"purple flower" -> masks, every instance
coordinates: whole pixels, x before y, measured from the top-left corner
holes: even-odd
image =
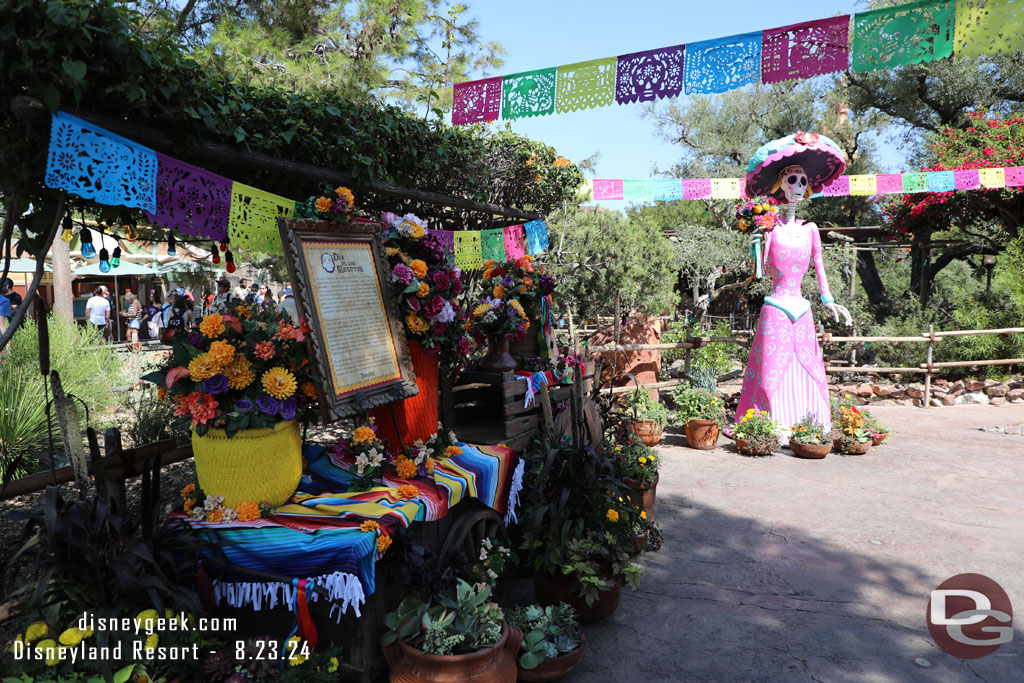
[[[254,406],[253,402],[251,400],[243,398],[238,400],[235,405],[236,411],[241,412],[248,412],[252,410]]]
[[[444,259],[445,254],[443,245],[436,233],[432,231],[428,231],[419,244],[418,251],[418,255],[429,265],[435,265],[441,263]]]
[[[219,373],[207,379],[202,382],[203,390],[207,393],[216,395],[228,391],[229,387],[229,381],[226,375]]]
[[[295,418],[297,413],[297,403],[296,398],[293,396],[281,402],[279,413],[280,417],[285,420],[291,420]]]
[[[433,282],[436,288],[442,291],[446,290],[450,284],[449,276],[443,271],[438,271],[433,274]]]
[[[418,312],[422,309],[422,305],[418,297],[414,296],[407,297],[407,304],[411,310]]]
[[[395,213],[387,212],[382,214],[381,218],[382,222],[383,222],[390,226],[391,225],[398,220],[398,216]]]
[[[443,298],[435,294],[425,305],[424,310],[428,318],[432,318],[439,314],[444,307],[445,302]]]
[[[515,317],[518,315],[517,311],[513,308],[508,306],[507,311],[508,317],[511,318]]]
[[[512,286],[514,284],[514,280],[512,276],[507,276],[502,279],[502,285],[507,288]]]
[[[541,273],[539,277],[541,291],[543,295],[547,295],[553,293],[556,287],[555,283],[552,277],[546,273]]]
[[[403,263],[399,263],[394,266],[392,274],[393,280],[400,282],[404,285],[408,285],[411,281],[413,277],[413,273],[409,267]]]
[[[186,338],[186,343],[205,352],[209,347],[209,343],[199,332],[190,332]]]
[[[442,335],[446,332],[447,328],[447,324],[442,322],[435,322],[432,326],[433,332],[438,335]]]
[[[280,410],[280,403],[277,399],[265,394],[259,397],[256,401],[256,404],[262,413],[272,416],[277,415]]]
[[[338,214],[346,212],[349,208],[346,202],[340,197],[335,198],[332,204],[332,213]]]

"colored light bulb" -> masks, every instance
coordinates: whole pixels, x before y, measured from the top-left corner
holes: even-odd
[[[219,247],[221,252],[222,251],[223,252],[227,250],[227,242],[226,240],[222,242],[221,243]]]
[[[65,215],[63,222],[63,230],[61,235],[61,239],[66,242],[70,242],[73,238],[72,222],[70,216]]]
[[[101,272],[105,273],[110,271],[111,267],[109,260],[109,254],[106,248],[102,248],[99,253],[99,268]]]
[[[231,273],[235,272],[236,268],[233,257],[232,252],[226,250],[225,254],[226,268],[227,272]]]
[[[82,256],[86,258],[92,258],[96,256],[96,252],[93,244],[91,232],[88,228],[83,228],[80,233],[81,249]]]
[[[114,268],[119,267],[121,254],[121,249],[118,245],[113,251],[111,260],[110,265]]]
[[[167,254],[170,256],[176,255],[176,246],[174,236],[170,236],[168,240]]]
[[[216,244],[212,244],[211,255],[212,253],[212,264],[219,264],[221,261],[219,254],[217,250]]]
[[[124,236],[126,240],[132,241],[136,241],[138,235],[137,230],[135,226],[127,223],[124,227]]]

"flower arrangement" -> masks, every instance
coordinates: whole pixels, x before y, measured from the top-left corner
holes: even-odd
[[[637,389],[622,396],[621,401],[632,411],[632,420],[651,420],[663,428],[672,421],[673,414],[666,406],[651,398],[649,390],[642,388]]]
[[[672,397],[677,406],[674,414],[675,424],[680,425],[685,425],[692,420],[709,420],[720,427],[724,427],[727,419],[725,403],[723,399],[702,388],[695,388],[677,387],[672,393]]]
[[[768,412],[751,408],[732,427],[733,436],[738,440],[742,440],[746,442],[752,453],[771,453],[778,450],[780,443],[779,432],[780,428],[779,424],[771,419]]]
[[[444,246],[437,234],[428,230],[426,222],[411,213],[401,216],[386,212],[381,218],[385,225],[384,239],[386,256],[391,268],[391,279],[408,336],[417,341],[427,350],[440,354],[440,364],[450,373],[457,373],[463,365],[462,361],[472,348],[463,326],[467,318],[462,297],[463,287],[460,268],[448,263]]]
[[[822,425],[811,415],[807,415],[798,424],[791,426],[790,441],[801,444],[812,445],[825,445],[831,443],[830,435],[826,434]]]
[[[330,451],[335,454],[352,456],[355,466],[356,479],[348,488],[349,492],[365,491],[377,485],[382,485],[380,481],[386,457],[386,450],[383,444],[377,436],[377,428],[372,418],[354,428],[352,436],[348,439],[341,438],[330,446]]]
[[[861,411],[865,419],[865,427],[874,441],[884,436],[888,435],[890,431],[888,427],[884,425],[867,410],[865,409]]]
[[[432,474],[437,461],[461,455],[462,451],[454,432],[446,429],[439,423],[437,432],[430,437],[426,441],[418,440],[414,443],[409,456],[399,455],[396,459],[396,463],[400,460],[411,463],[416,466],[416,471],[411,476],[398,472],[400,477],[409,478],[413,476],[426,476]],[[411,468],[405,466],[405,472],[411,472]]]
[[[309,331],[303,318],[297,328],[288,322],[287,314],[270,308],[262,310],[232,300],[224,313],[210,313],[203,317],[197,330],[175,332],[170,340],[172,350],[165,366],[142,377],[166,391],[165,398],[174,402],[174,414],[181,426],[191,426],[200,437],[211,428],[223,428],[229,438],[243,429],[272,427],[279,422],[297,419],[307,423],[315,418],[317,373],[304,340]]]
[[[492,292],[501,294],[501,297],[486,296],[473,308],[467,326],[476,341],[482,345],[488,337],[497,337],[504,336],[512,341],[520,341],[524,339],[530,326],[528,315],[517,298],[501,298],[507,295],[502,285],[493,287]]]
[[[738,227],[741,232],[748,233],[756,229],[762,233],[771,232],[779,222],[778,213],[778,202],[774,198],[766,196],[758,196],[737,204],[735,214]]]
[[[872,441],[873,437],[866,424],[865,415],[855,406],[840,406],[838,419],[833,424],[832,436],[835,440],[840,441],[844,448],[854,443],[859,444]]]
[[[478,592],[489,586],[493,590],[500,576],[510,564],[514,564],[517,560],[515,553],[495,538],[484,538],[481,542],[477,558],[469,570],[467,580]]]
[[[304,203],[297,203],[296,212],[299,217],[333,221],[341,223],[348,223],[356,216],[354,194],[347,187],[337,187],[332,190],[326,185],[321,194],[312,196]]]
[[[246,522],[273,514],[275,508],[269,501],[265,500],[258,503],[254,502],[245,502],[234,509],[223,506],[223,496],[209,496],[193,482],[180,489],[182,504],[181,510],[195,521],[202,521],[210,523],[229,522],[236,520]]]
[[[500,298],[499,291],[519,300],[527,314],[532,320],[541,320],[543,299],[552,295],[555,289],[554,279],[548,274],[543,266],[535,264],[531,256],[524,255],[516,259],[509,260],[502,264],[489,260],[484,265],[482,285],[486,291],[489,287],[493,296]]]
[[[658,471],[660,460],[655,449],[648,447],[635,434],[627,433],[620,444],[606,446],[610,456],[615,463],[617,475],[628,483],[635,483],[638,488],[648,489],[653,483]]]

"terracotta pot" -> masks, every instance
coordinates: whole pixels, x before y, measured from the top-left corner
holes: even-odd
[[[720,432],[720,428],[713,420],[698,419],[694,419],[687,422],[684,428],[688,446],[695,449],[702,450],[712,450],[716,447]]]
[[[656,446],[660,441],[664,427],[652,420],[646,419],[637,419],[626,422],[629,431],[638,436],[644,444],[650,447]]]
[[[578,619],[583,622],[596,621],[614,612],[619,603],[622,586],[621,582],[615,582],[610,589],[600,592],[597,600],[589,607],[577,590],[577,581],[573,578],[564,574],[552,575],[537,572],[534,578],[536,601],[543,606],[556,605],[561,602],[571,605],[576,610]]]
[[[624,483],[635,491],[640,501],[633,500],[635,502],[642,502],[642,509],[646,512],[648,520],[653,519],[654,510],[656,499],[656,491],[660,478],[660,473],[656,473],[653,481],[649,487],[645,488],[641,487],[636,480],[625,480]]]
[[[872,441],[867,441],[860,443],[856,442],[852,442],[848,445],[844,447],[842,439],[836,439],[833,443],[833,448],[836,452],[848,455],[864,455],[872,446]]]
[[[815,459],[820,459],[825,457],[832,449],[832,444],[806,444],[795,442],[791,440],[789,446],[795,455],[802,458]]]
[[[489,649],[461,655],[433,655],[424,653],[401,640],[382,648],[390,670],[389,679],[392,683],[418,683],[425,682],[448,683],[514,683],[517,676],[517,658],[522,640],[522,632],[502,622],[502,634],[497,643]]]
[[[508,338],[503,335],[488,337],[488,351],[480,361],[479,368],[485,370],[497,372],[514,371],[519,367],[519,363],[509,350],[510,343]]]
[[[520,667],[518,671],[518,680],[530,683],[545,683],[558,680],[569,674],[577,665],[582,658],[585,646],[585,639],[577,648],[567,653],[554,658],[546,660],[533,669],[524,669]]]
[[[887,433],[883,433],[873,439],[872,446],[878,446],[886,440],[889,435],[888,431]]]
[[[648,537],[648,532],[644,532],[636,535],[632,551],[630,551],[630,555],[633,556],[639,555],[646,548]]]
[[[400,450],[401,446],[410,446],[417,440],[426,440],[437,431],[438,413],[439,355],[426,350],[417,340],[409,340],[408,344],[419,393],[394,405],[370,410],[368,414],[373,417],[378,428],[377,435],[393,448]],[[398,439],[400,429],[402,439]]]
[[[772,454],[775,450],[769,445],[756,445],[741,438],[737,437],[735,441],[739,452],[746,455],[755,455],[762,456]]]

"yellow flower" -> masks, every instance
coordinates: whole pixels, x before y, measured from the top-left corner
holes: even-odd
[[[153,633],[147,637],[145,643],[145,649],[152,650],[156,648],[159,642],[159,637],[157,633]]]
[[[648,461],[647,460],[646,456],[641,456],[638,458],[638,462],[642,464],[646,463]]]
[[[142,628],[149,630],[154,628],[156,619],[158,618],[158,612],[154,609],[148,609],[139,613],[136,618],[136,622],[140,623]]]
[[[246,387],[255,379],[255,375],[252,373],[249,361],[242,355],[237,356],[221,370],[228,378],[230,388],[235,389],[242,389]]]
[[[505,294],[505,290],[503,286],[499,284],[494,286],[492,290],[492,297],[501,299]]]
[[[647,514],[645,510],[641,510],[641,511],[640,515],[642,519],[647,519]]]
[[[326,197],[321,197],[317,199],[315,204],[317,211],[322,212],[326,212],[330,211],[332,203],[330,199]]]
[[[180,492],[182,498],[185,499],[189,498],[194,491],[196,487],[194,483],[190,483],[183,487]]]
[[[41,653],[46,653],[47,649],[52,648],[51,654],[47,655],[45,661],[48,666],[55,666],[59,661],[58,652],[59,652],[57,643],[51,639],[45,639],[36,644],[35,648]]]
[[[518,313],[520,317],[526,319],[527,317],[526,313],[520,302],[516,299],[509,300],[509,305]]]
[[[386,535],[381,535],[377,540],[377,551],[381,553],[385,552],[390,546],[392,542],[391,536]]]
[[[421,279],[427,275],[427,266],[423,260],[415,259],[408,265],[418,279]]]
[[[209,351],[207,353],[212,360],[222,367],[229,364],[234,359],[235,351],[235,347],[227,341],[215,341],[211,343]]]
[[[289,658],[289,666],[297,666],[302,664],[306,661],[306,657],[301,655],[297,655]]]
[[[363,425],[356,428],[353,433],[352,443],[356,445],[372,442],[376,437],[376,433],[371,427]]]
[[[411,499],[419,496],[419,489],[413,485],[401,485],[396,490],[397,497],[405,499]]]
[[[279,367],[274,367],[267,371],[262,378],[262,384],[266,392],[271,396],[275,398],[284,399],[295,393],[297,387],[297,383],[294,375],[286,369]]]
[[[386,255],[390,257],[395,255],[399,253],[400,249],[393,247],[386,247],[385,250]]]
[[[205,521],[212,523],[217,523],[223,521],[224,509],[219,507],[211,510],[206,513]]]
[[[366,520],[361,523],[360,527],[360,531],[365,532],[376,532],[381,528],[379,523],[373,520]]]
[[[78,628],[72,627],[63,631],[59,637],[59,642],[64,645],[72,647],[77,646],[86,636],[85,632]]]
[[[48,625],[44,622],[35,622],[28,627],[25,634],[25,642],[31,642],[37,640],[48,633]]]
[[[224,333],[225,328],[222,316],[217,313],[210,313],[204,317],[200,324],[200,332],[208,338],[215,338]]]
[[[219,372],[222,364],[218,362],[207,353],[203,353],[193,359],[188,365],[191,379],[195,381],[200,381],[208,379]]]
[[[334,190],[338,197],[344,200],[346,204],[350,208],[354,206],[354,195],[348,188],[344,187],[339,187]]]
[[[490,311],[490,305],[485,303],[477,306],[473,311],[473,317],[478,318]]]
[[[619,514],[617,510],[613,509],[608,509],[606,513],[606,517],[609,521],[613,522],[617,522],[619,519]]]
[[[331,657],[328,663],[327,668],[328,672],[336,672],[339,666],[339,661],[337,657]]]
[[[415,313],[409,313],[406,318],[406,324],[409,330],[414,334],[423,334],[429,330],[429,323],[422,317]]]
[[[409,479],[415,477],[418,469],[416,463],[408,459],[404,459],[396,462],[396,471],[399,477]]]
[[[428,457],[425,462],[425,467],[427,474],[432,474],[434,471],[435,463],[435,459],[431,457]]]
[[[428,284],[423,281],[420,285],[419,289],[416,293],[417,297],[424,298],[428,296],[430,292],[430,288]]]
[[[421,225],[415,224],[411,232],[411,237],[415,239],[420,239],[424,236],[425,232],[424,228]]]

